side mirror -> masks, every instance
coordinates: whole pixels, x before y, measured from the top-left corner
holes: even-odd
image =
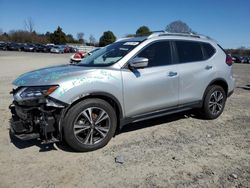
[[[132,59],[129,63],[129,67],[133,69],[137,69],[144,68],[148,66],[148,60],[147,58],[140,57]]]

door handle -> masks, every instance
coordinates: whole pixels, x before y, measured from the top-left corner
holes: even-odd
[[[177,75],[177,72],[173,72],[171,70],[168,74],[169,77],[172,77]]]
[[[207,70],[212,69],[212,66],[208,65],[204,68]]]

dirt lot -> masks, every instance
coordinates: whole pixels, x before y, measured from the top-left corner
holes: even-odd
[[[188,112],[126,126],[106,147],[97,151],[86,153],[74,153],[66,146],[62,144],[54,145],[46,148],[35,141],[25,143],[15,140],[11,141],[8,132],[10,114],[8,109],[11,99],[9,93],[13,79],[24,72],[44,66],[67,63],[70,55],[7,52],[0,52],[0,170],[0,187],[119,187],[245,187],[250,187],[250,91],[240,87],[250,84],[250,65],[240,64],[235,64],[234,69],[237,85],[234,95],[228,99],[224,113],[217,120],[207,121],[194,117]],[[125,161],[122,165],[114,162],[117,155],[122,155]]]

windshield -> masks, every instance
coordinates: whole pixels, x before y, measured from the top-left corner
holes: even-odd
[[[116,63],[117,62],[121,59],[139,44],[139,42],[117,42],[112,44],[111,44],[94,52],[92,55],[88,56],[85,58],[78,64],[76,65],[81,66],[97,67],[104,66],[109,66]]]

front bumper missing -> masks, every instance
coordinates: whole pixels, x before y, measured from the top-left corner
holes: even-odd
[[[41,144],[53,143],[61,140],[60,132],[58,124],[61,117],[62,108],[51,107],[47,108],[45,104],[38,104],[35,106],[26,106],[20,105],[15,101],[9,106],[12,116],[10,123],[10,130],[11,134],[21,140],[29,140],[36,139],[41,140]]]

